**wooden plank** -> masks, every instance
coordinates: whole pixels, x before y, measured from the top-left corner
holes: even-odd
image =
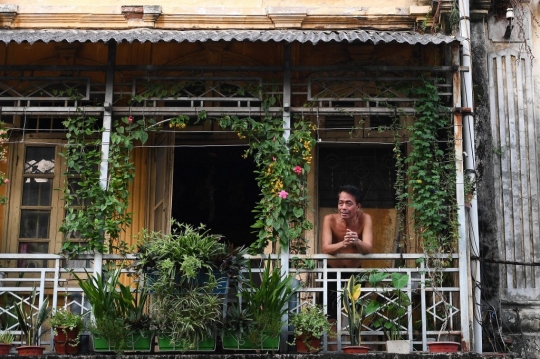
[[[509,142],[507,124],[506,120],[508,110],[507,103],[505,78],[503,75],[504,65],[502,57],[498,56],[496,59],[498,107],[499,109],[498,115],[499,119],[499,133],[498,133],[501,152],[500,158],[501,164],[500,170],[502,195],[503,226],[500,227],[502,233],[504,233],[503,242],[505,246],[505,260],[514,260],[513,245],[513,240],[514,236],[513,229],[513,217],[511,195],[511,187],[509,163]],[[507,288],[514,288],[514,284],[515,272],[513,267],[507,266],[506,270],[507,278]]]
[[[525,78],[525,58],[516,58],[515,76],[516,80],[517,100],[518,129],[519,145],[519,161],[521,166],[521,170],[518,174],[520,177],[521,186],[520,197],[522,202],[521,213],[522,237],[516,237],[516,242],[521,242],[523,250],[523,259],[526,263],[531,261],[531,245],[530,216],[530,205],[529,198],[530,194],[529,187],[529,174],[530,169],[528,163],[528,151],[527,134],[525,120],[525,102],[526,104],[524,89],[526,83]],[[531,275],[531,266],[522,267],[524,278],[524,288],[530,283],[534,282],[534,278]],[[513,195],[516,197],[517,193]]]
[[[525,61],[526,90],[526,119],[527,129],[528,153],[530,168],[530,196],[531,212],[530,221],[532,250],[533,254],[531,260],[538,262],[540,261],[540,241],[534,241],[534,235],[540,227],[540,205],[538,195],[540,176],[538,165],[540,154],[539,149],[536,144],[540,140],[535,129],[539,127],[540,123],[533,113],[534,105],[533,101],[534,97],[534,90],[532,78],[532,65],[531,61]],[[530,284],[534,283],[535,288],[540,288],[540,267],[531,267],[531,279]]]
[[[498,96],[499,89],[496,85],[497,75],[496,54],[491,54],[488,59],[488,66],[489,92],[492,99],[490,102],[490,114],[491,130],[493,138],[493,148],[501,148],[499,133],[499,114],[500,108],[498,104],[500,100]],[[498,237],[500,253],[504,253],[505,246],[504,239],[504,234],[501,230],[504,226],[502,200],[502,183],[500,175],[501,162],[501,158],[493,151],[492,157],[494,173],[493,179],[494,183],[495,210],[495,214],[498,231],[502,237]],[[500,277],[502,281],[501,286],[503,287],[507,287],[507,276],[502,274],[507,272],[506,266],[501,264],[500,267]],[[498,259],[503,259],[501,255]]]
[[[509,150],[509,172],[506,174],[510,176],[510,200],[512,204],[511,209],[512,224],[514,232],[513,236],[507,239],[513,244],[514,250],[514,260],[519,261],[523,260],[522,251],[523,253],[522,242],[523,238],[522,233],[522,202],[520,197],[521,182],[521,178],[520,174],[521,170],[520,157],[519,155],[520,147],[516,121],[515,95],[516,87],[514,82],[516,73],[516,57],[512,56],[511,53],[507,53],[505,57],[506,69],[505,73],[506,77],[506,90],[508,114]],[[515,278],[516,288],[522,288],[525,283],[523,268],[522,266],[515,266]]]

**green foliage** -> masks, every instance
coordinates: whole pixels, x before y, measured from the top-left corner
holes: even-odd
[[[168,290],[174,280],[184,281],[196,278],[200,271],[211,272],[219,269],[228,253],[226,244],[217,236],[210,233],[202,224],[196,228],[188,224],[178,223],[173,221],[171,234],[167,235],[157,232],[149,232],[144,229],[138,237],[137,254],[138,261],[136,266],[140,273],[157,273],[157,279],[153,285],[153,290],[159,292],[159,286],[163,286],[164,290]]]
[[[136,281],[137,286],[133,291],[131,287],[123,285],[120,281],[121,269],[116,269],[102,275],[98,273],[94,275],[87,274],[87,279],[81,278],[75,274],[78,283],[91,304],[94,321],[89,329],[95,335],[106,340],[111,348],[117,352],[121,352],[131,334],[152,329],[153,322],[146,312],[146,304],[148,293],[146,286],[139,286],[140,282]]]
[[[374,327],[383,331],[389,340],[399,340],[403,337],[401,333],[403,326],[407,326],[408,320],[408,306],[412,303],[407,293],[403,290],[407,285],[409,281],[409,275],[395,272],[391,274],[386,272],[373,271],[369,273],[368,281],[372,287],[379,287],[383,286],[383,295],[384,301],[374,300],[370,301],[366,309],[366,314],[368,315],[376,312],[381,314],[377,318],[373,323]],[[390,276],[390,282],[386,281]]]
[[[333,325],[329,322],[321,306],[309,306],[304,308],[298,313],[292,313],[288,324],[294,326],[294,332],[293,332],[295,339],[303,336],[303,341],[310,351],[321,349],[312,347],[310,341],[310,337],[319,338],[327,332],[330,337],[336,334],[331,331]]]
[[[53,311],[49,319],[49,323],[51,327],[56,328],[62,327],[67,329],[72,330],[76,328],[80,330],[83,325],[82,316],[77,314],[73,313],[66,308],[60,308]]]
[[[214,273],[220,271],[224,274],[230,274],[237,277],[242,268],[244,250],[226,246],[217,235],[213,235],[202,225],[196,228],[190,225],[173,222],[172,234],[168,235],[156,232],[143,231],[139,237],[136,269],[141,273],[147,273],[150,288],[153,293],[153,306],[159,331],[171,339],[171,343],[181,347],[185,350],[195,349],[199,342],[213,336],[215,328],[221,323],[221,311],[222,299],[213,292],[219,285]]]
[[[281,318],[287,311],[287,304],[297,293],[297,289],[293,283],[293,275],[281,274],[281,268],[277,266],[272,267],[270,259],[268,259],[263,270],[260,274],[260,278],[256,278],[250,268],[248,280],[239,289],[239,296],[242,301],[237,307],[244,306],[247,313],[243,316],[253,321],[250,325],[250,330],[246,339],[257,347],[261,347],[266,338],[278,336],[284,323]],[[227,318],[225,330],[229,330],[228,322],[231,318]],[[238,338],[241,333],[231,333]]]
[[[254,210],[256,214],[256,222],[252,227],[258,230],[258,236],[256,242],[251,245],[254,252],[261,252],[268,243],[278,241],[284,248],[290,248],[291,253],[307,253],[307,242],[303,235],[306,230],[310,230],[314,227],[306,218],[306,212],[309,202],[307,183],[307,176],[312,158],[311,152],[316,142],[313,133],[316,127],[313,123],[301,117],[295,119],[288,139],[284,138],[283,118],[269,113],[269,107],[275,105],[279,99],[272,96],[264,97],[262,105],[265,110],[265,114],[261,120],[256,120],[250,117],[242,118],[227,115],[217,121],[222,128],[229,128],[236,131],[240,139],[247,139],[249,146],[245,153],[244,157],[252,156],[257,167],[256,172],[258,185],[261,191],[261,198]]]
[[[353,274],[349,279],[343,290],[342,296],[343,300],[343,305],[348,317],[349,325],[349,331],[351,343],[352,346],[356,346],[361,345],[361,336],[362,326],[365,316],[365,308],[367,304],[367,300],[361,294],[361,284],[364,278]]]
[[[179,345],[185,350],[195,349],[198,343],[207,338],[213,337],[215,328],[221,323],[222,311],[222,299],[217,295],[212,292],[215,287],[215,281],[201,284],[197,286],[193,286],[188,290],[174,292],[170,292],[165,295],[156,293],[154,307],[156,310],[156,319],[160,333],[163,333],[171,339],[172,344]]]
[[[406,163],[407,167],[404,172],[398,172],[397,190],[398,196],[398,208],[402,208],[406,202],[413,211],[414,227],[416,235],[420,238],[427,254],[444,253],[452,253],[457,239],[456,174],[452,117],[448,111],[443,105],[437,91],[437,87],[432,83],[422,79],[421,85],[412,87],[406,90],[416,99],[415,109],[416,113],[413,124],[407,128],[410,134],[411,151],[402,163],[400,146],[396,145],[394,151],[398,165],[398,171],[403,171],[402,165]]]
[[[64,190],[64,198],[66,203],[64,220],[60,228],[65,238],[61,251],[71,256],[86,251],[96,251],[102,253],[112,252],[116,250],[122,252],[126,250],[125,243],[120,241],[121,232],[132,223],[132,214],[128,212],[129,196],[129,186],[134,178],[135,168],[130,156],[136,142],[144,143],[148,140],[147,123],[143,119],[135,120],[131,117],[125,117],[118,121],[114,121],[110,135],[108,162],[108,175],[105,181],[100,178],[102,134],[105,128],[100,127],[96,118],[80,116],[66,119],[63,123],[67,130],[67,143],[64,155],[67,165],[66,180]],[[71,239],[81,239],[83,243],[75,242]]]
[[[47,319],[51,311],[48,307],[48,297],[45,298],[40,308],[36,309],[36,297],[37,299],[36,289],[34,288],[28,300],[29,301],[22,300],[15,308],[20,330],[25,341],[26,345],[33,346],[38,345],[40,337],[44,332],[40,333],[40,329]]]
[[[71,331],[76,330],[78,336],[73,340],[69,340],[68,343],[71,346],[78,346],[80,338],[80,332],[83,326],[82,316],[77,314],[73,313],[66,308],[60,308],[56,310],[53,310],[51,314],[49,319],[49,323],[53,331],[53,335],[57,335],[60,329],[67,337],[67,330]]]
[[[283,118],[270,113],[269,108],[278,104],[279,98],[273,95],[264,96],[260,89],[234,89],[239,96],[249,92],[261,98],[264,115],[260,120],[226,115],[216,120],[220,126],[237,132],[239,138],[248,140],[249,146],[244,157],[252,156],[258,169],[255,171],[262,198],[254,209],[256,220],[252,227],[258,232],[257,239],[250,249],[256,254],[266,247],[269,241],[278,242],[293,253],[307,253],[307,241],[303,235],[305,231],[314,228],[305,215],[309,200],[307,185],[307,176],[312,158],[311,152],[316,142],[313,135],[316,125],[303,118],[295,118],[288,140],[284,138]],[[148,137],[147,130],[153,127],[142,120],[134,121],[130,118],[123,118],[121,124],[115,123],[111,136],[109,160],[109,175],[106,189],[101,188],[99,179],[100,149],[102,128],[96,128],[96,118],[79,117],[63,121],[67,129],[68,149],[65,156],[68,162],[68,174],[80,174],[81,178],[71,190],[69,182],[65,188],[66,214],[61,230],[67,239],[61,250],[71,255],[90,250],[106,253],[115,250],[125,251],[125,244],[119,241],[120,233],[126,225],[131,225],[131,214],[126,212],[129,195],[127,189],[134,176],[133,164],[129,161],[129,154],[136,139],[144,143]],[[197,84],[164,82],[148,86],[144,93],[132,97],[132,103],[138,103],[150,98],[176,98],[185,94],[186,88]],[[179,115],[167,120],[170,128],[183,129],[192,121],[188,115]],[[193,122],[212,121],[202,110]],[[82,238],[84,246],[69,240],[73,238]],[[104,236],[109,238],[108,247]]]
[[[14,340],[14,335],[10,332],[6,330],[7,331],[0,331],[0,343],[5,344],[11,344]]]

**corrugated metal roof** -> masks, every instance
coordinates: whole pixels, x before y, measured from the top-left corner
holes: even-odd
[[[312,30],[170,30],[148,29],[112,30],[49,29],[36,30],[24,29],[18,30],[0,29],[0,41],[6,43],[13,42],[20,43],[24,42],[33,43],[39,41],[46,42],[105,42],[112,40],[119,42],[176,42],[201,42],[222,40],[227,41],[248,41],[253,42],[258,41],[293,42],[297,41],[303,43],[310,42],[314,44],[321,42],[371,42],[375,44],[395,42],[409,44],[447,44],[457,41],[461,41],[459,37],[440,34],[422,34],[410,31],[395,31],[343,30],[328,31]]]

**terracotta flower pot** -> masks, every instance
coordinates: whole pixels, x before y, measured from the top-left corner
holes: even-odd
[[[4,343],[0,343],[0,355],[8,355],[10,351],[12,344]]]
[[[57,354],[78,354],[78,346],[77,342],[78,332],[79,332],[78,328],[71,329],[62,327],[56,328],[57,333],[54,337],[54,347]]]
[[[365,354],[369,352],[369,347],[365,346],[346,346],[348,347],[343,347],[342,349],[345,354]]]
[[[436,353],[453,353],[457,352],[459,348],[459,343],[457,342],[441,341],[437,342],[429,342],[427,343],[429,351],[429,352]]]
[[[312,353],[317,352],[320,350],[321,342],[320,338],[310,337],[309,339],[305,339],[304,335],[297,337],[296,340],[296,346],[297,352],[302,353]],[[309,343],[309,346],[305,343]]]
[[[43,355],[45,348],[40,346],[20,346],[16,348],[19,356],[38,356]]]

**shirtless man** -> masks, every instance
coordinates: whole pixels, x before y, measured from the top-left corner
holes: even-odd
[[[324,217],[322,232],[322,253],[331,255],[349,253],[355,253],[368,254],[372,252],[372,243],[373,239],[372,228],[372,220],[370,215],[362,212],[361,208],[362,192],[357,188],[350,185],[346,185],[339,188],[338,210],[339,214],[329,214]],[[345,260],[332,260],[328,262],[331,267],[348,268],[357,268],[361,266],[360,260],[350,259]]]
[[[331,255],[348,253],[363,254],[368,254],[372,252],[373,246],[372,220],[370,215],[363,213],[361,209],[362,193],[357,187],[350,185],[346,185],[339,188],[338,195],[338,214],[329,214],[324,217],[322,232],[322,253]],[[328,309],[329,318],[333,319],[337,319],[337,290],[335,281],[330,281],[328,284],[329,295],[328,299],[329,311]],[[335,268],[357,268],[361,267],[361,260],[357,259],[337,259],[328,261],[329,266]],[[342,273],[342,281],[347,279],[355,273]],[[334,279],[336,278],[334,273],[329,273],[329,279]]]

